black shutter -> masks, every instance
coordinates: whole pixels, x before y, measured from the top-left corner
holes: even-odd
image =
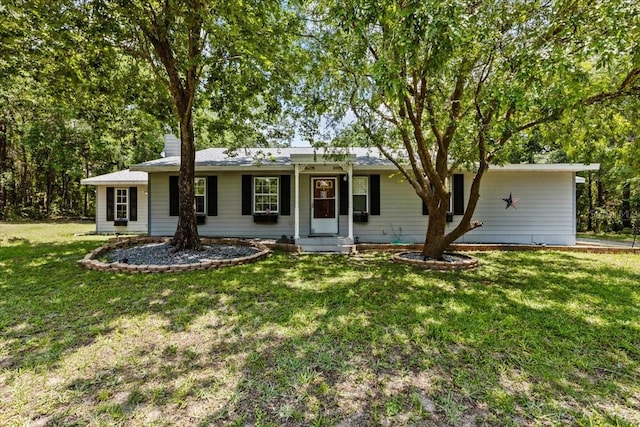
[[[280,215],[291,215],[291,175],[280,175]]]
[[[453,174],[453,215],[464,215],[464,174]]]
[[[127,218],[131,221],[137,221],[137,208],[138,204],[137,191],[137,187],[129,187],[129,218]]]
[[[252,175],[242,175],[242,215],[252,215]]]
[[[178,176],[169,176],[169,216],[179,216],[179,197],[178,180]]]
[[[381,215],[381,204],[380,179],[380,175],[370,175],[369,179],[370,193],[370,215]]]
[[[207,216],[218,216],[218,181],[217,176],[207,176]]]
[[[339,175],[339,215],[348,215],[349,207],[348,175]]]
[[[114,197],[114,187],[107,187],[106,192],[106,220],[109,221],[114,221],[115,202]]]

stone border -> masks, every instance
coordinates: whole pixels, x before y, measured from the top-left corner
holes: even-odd
[[[288,243],[282,243],[264,242],[263,240],[262,244],[271,249],[280,250],[287,252],[294,253],[294,254],[301,253],[301,250],[300,246],[294,244]]]
[[[435,260],[425,260],[405,258],[404,255],[416,252],[413,251],[403,251],[393,255],[391,259],[393,262],[410,265],[420,268],[443,271],[466,270],[474,269],[479,265],[479,261],[475,258],[468,255],[458,253],[452,254],[458,257],[465,259],[455,262],[451,262]]]
[[[240,239],[224,238],[202,238],[202,244],[228,244],[242,246],[249,246],[257,248],[259,252],[245,257],[203,261],[198,263],[163,265],[142,265],[128,264],[116,262],[108,263],[100,261],[97,258],[106,253],[117,249],[137,245],[152,243],[168,243],[171,238],[139,237],[111,239],[110,243],[102,246],[88,253],[83,259],[78,261],[81,266],[90,270],[129,273],[158,273],[207,270],[250,263],[266,257],[271,251],[268,247],[260,243]]]

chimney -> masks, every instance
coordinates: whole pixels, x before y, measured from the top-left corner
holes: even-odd
[[[162,155],[163,157],[180,156],[181,152],[181,143],[179,138],[172,134],[164,134],[164,151]]]

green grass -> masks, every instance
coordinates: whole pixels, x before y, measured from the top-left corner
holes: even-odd
[[[615,241],[626,242],[633,242],[635,236],[631,233],[612,233],[614,232],[606,233],[584,232],[582,233],[577,233],[576,237],[580,238],[595,239]],[[637,236],[636,240],[640,245],[640,236]]]
[[[259,263],[211,271],[166,275],[124,275],[82,270],[75,262],[105,239],[94,236],[73,237],[73,225],[47,225],[46,233],[34,230],[38,225],[0,224],[0,425],[240,425],[463,425],[640,425],[640,265],[637,254],[607,255],[547,252],[477,252],[483,266],[475,271],[448,273],[422,271],[389,262],[384,255],[338,256],[298,256],[277,252]]]
[[[81,237],[81,240],[105,241],[107,237],[103,236],[91,235],[95,230],[95,223],[86,221],[79,222],[57,221],[53,221],[46,222],[40,222],[36,223],[26,222],[6,222],[0,221],[0,245],[5,246],[20,243],[29,244],[33,242],[38,244],[51,242],[60,243],[68,243],[79,239],[76,237]]]

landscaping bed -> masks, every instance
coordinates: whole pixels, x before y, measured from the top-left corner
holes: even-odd
[[[198,270],[206,270],[225,266],[242,264],[255,261],[264,257],[269,253],[269,249],[260,243],[237,239],[202,239],[202,250],[187,250],[174,252],[168,238],[134,237],[135,238],[118,239],[113,243],[101,247],[87,254],[79,263],[87,269],[103,271],[114,271],[135,273],[144,272],[172,272]]]
[[[479,264],[477,259],[469,255],[461,254],[447,253],[443,254],[442,259],[437,260],[433,259],[427,259],[419,252],[401,252],[393,255],[392,260],[399,263],[406,264],[421,268],[428,269],[445,271],[458,270],[467,270],[476,268]]]

